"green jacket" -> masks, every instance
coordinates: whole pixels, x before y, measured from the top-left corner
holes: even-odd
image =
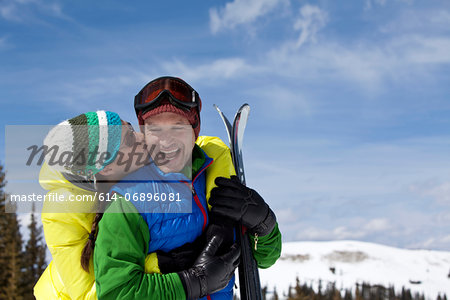
[[[118,201],[113,202],[104,215],[100,223],[98,236],[94,253],[94,266],[98,299],[186,299],[185,292],[179,277],[176,273],[162,274],[145,274],[145,262],[150,238],[147,225],[137,210],[133,213],[112,213],[115,212],[135,210],[133,204],[119,197]],[[250,237],[254,256],[260,268],[268,268],[279,258],[281,250],[281,234],[277,225],[270,234],[258,238],[257,250],[254,250],[254,237]]]
[[[150,237],[147,224],[131,202],[126,201],[119,196],[106,211],[99,225],[99,232],[94,253],[94,266],[98,299],[185,299],[186,295],[179,277],[176,273],[162,274],[156,272],[152,274],[145,273],[145,263]],[[210,190],[214,187],[214,178],[218,176],[228,177],[233,175],[231,160],[228,149],[218,138],[207,138],[196,142],[214,162],[207,170],[207,199],[209,199]],[[254,237],[250,237],[254,256],[260,268],[267,268],[274,264],[281,254],[281,234],[277,225],[270,234],[258,238],[256,251],[254,245]],[[123,211],[135,213],[119,213]]]

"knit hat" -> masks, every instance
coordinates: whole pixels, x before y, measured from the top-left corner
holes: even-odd
[[[70,172],[77,175],[89,178],[102,170],[107,165],[114,161],[118,153],[121,141],[122,125],[119,115],[113,112],[105,111],[98,111],[96,112],[88,112],[68,120],[62,122],[51,129],[44,140],[44,145],[48,147],[48,153],[45,157],[45,161],[56,170],[64,172]],[[56,146],[56,152],[49,151]]]
[[[148,111],[149,112],[144,113],[139,121],[140,125],[143,125],[145,120],[146,119],[152,116],[166,112],[171,112],[182,116],[187,119],[193,128],[195,135],[196,140],[200,131],[200,122],[197,110],[196,108],[191,108],[188,112],[183,110],[176,107],[172,104],[167,101],[163,101],[161,105],[152,110]]]
[[[200,116],[199,114],[201,110],[201,99],[192,87],[183,80],[182,79],[168,76],[155,79],[145,86],[143,90],[150,84],[158,80],[165,81],[171,80],[175,79],[178,84],[183,84],[191,89],[198,97],[198,107],[194,107],[188,110],[184,110],[172,104],[166,95],[166,99],[162,99],[162,100],[158,106],[150,110],[142,111],[137,111],[138,121],[140,125],[144,125],[144,121],[150,117],[166,112],[171,112],[180,115],[188,120],[193,129],[195,134],[195,138],[197,139],[200,131]],[[170,87],[166,87],[170,93],[171,92]]]

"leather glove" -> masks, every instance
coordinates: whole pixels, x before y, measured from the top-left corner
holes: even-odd
[[[217,255],[221,255],[229,251],[230,247],[234,244],[235,240],[234,232],[234,228],[231,226],[227,226],[223,224],[211,223],[210,223],[206,231],[206,240],[210,240],[215,236],[219,236],[223,239],[220,246],[216,253]]]
[[[261,236],[269,234],[274,229],[276,222],[276,216],[263,199],[256,191],[241,184],[237,176],[231,176],[231,179],[220,177],[215,178],[216,187],[211,191],[209,202],[212,207],[211,210],[212,215],[219,219],[222,218],[228,218],[235,222],[241,221],[243,225],[250,229],[251,234],[257,234]]]
[[[200,235],[196,240],[191,243],[187,243],[179,247],[168,252],[165,252],[160,250],[156,251],[158,262],[159,268],[162,274],[166,274],[174,272],[177,272],[191,268],[197,258],[203,249],[206,240],[204,235]]]
[[[216,254],[220,255],[228,251],[234,242],[234,232],[232,227],[228,227],[220,224],[212,224],[210,223],[205,233],[198,237],[196,240],[191,243],[187,243],[179,247],[168,252],[165,252],[160,250],[156,251],[159,268],[162,274],[166,274],[174,272],[179,272],[191,268],[199,255],[202,251],[206,243],[206,240],[211,240],[213,236],[220,235],[223,239],[223,240]]]
[[[197,299],[220,290],[226,287],[233,275],[235,270],[239,263],[240,249],[238,245],[234,243],[227,253],[219,256],[216,253],[224,238],[220,235],[212,235],[211,239],[207,241],[206,246],[196,260],[192,268],[179,272],[178,272],[184,288],[186,292],[187,299]]]

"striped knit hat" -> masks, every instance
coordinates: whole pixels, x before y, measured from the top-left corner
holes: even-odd
[[[99,172],[107,165],[114,161],[119,151],[121,140],[122,124],[119,115],[113,112],[105,111],[99,111],[95,112],[88,112],[68,120],[64,121],[52,128],[44,140],[44,144],[50,150],[51,147],[58,146],[55,158],[51,151],[45,156],[45,161],[56,170],[64,172],[70,172],[74,174],[88,178],[92,178],[95,174]]]

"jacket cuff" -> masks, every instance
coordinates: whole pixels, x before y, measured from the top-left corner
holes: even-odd
[[[186,293],[186,298],[189,300],[193,300],[201,298],[205,296],[207,287],[206,286],[206,279],[202,271],[195,270],[195,268],[190,268],[192,269],[185,270],[177,273],[180,278]]]
[[[267,215],[263,221],[259,224],[253,228],[251,229],[250,233],[253,235],[264,236],[270,233],[271,233],[275,226],[276,222],[276,217],[273,211],[269,208]]]

